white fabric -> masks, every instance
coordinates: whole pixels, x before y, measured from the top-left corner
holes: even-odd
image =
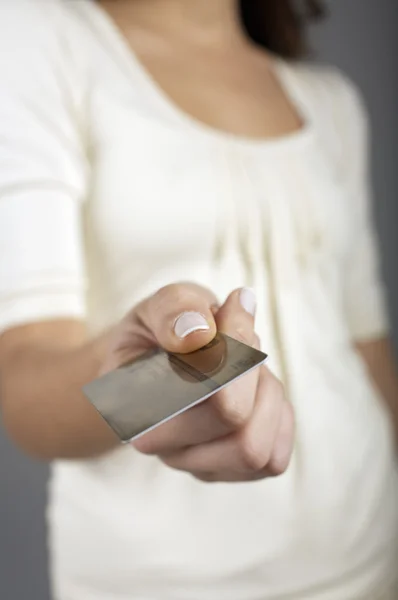
[[[335,70],[275,62],[276,73],[306,122],[302,131],[273,141],[243,139],[210,129],[182,113],[155,85],[106,15],[90,0],[21,0],[0,4],[0,329],[36,320],[64,317],[86,318],[93,334],[119,318],[140,299],[170,281],[193,280],[213,288],[222,300],[233,288],[247,284],[254,286],[259,299],[258,330],[274,370],[284,379],[297,415],[297,447],[290,471],[279,479],[246,485],[206,485],[125,448],[96,461],[59,463],[54,465],[49,513],[51,527],[52,575],[56,600],[258,600],[262,599],[373,600],[386,592],[395,573],[398,499],[391,432],[387,416],[352,345],[352,339],[370,339],[386,334],[387,324],[366,176],[366,118],[356,88]]]

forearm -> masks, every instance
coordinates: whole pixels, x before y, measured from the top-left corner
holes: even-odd
[[[392,344],[387,338],[381,340],[357,344],[357,348],[361,355],[375,384],[386,404],[391,414],[394,424],[398,440],[398,374],[397,363]]]
[[[1,413],[5,428],[15,443],[28,453],[41,459],[50,460],[59,458],[64,459],[87,458],[96,456],[113,448],[117,443],[114,435],[85,397],[81,390],[82,386],[97,376],[105,351],[103,338],[67,350],[44,344],[24,344],[2,358],[0,383]]]

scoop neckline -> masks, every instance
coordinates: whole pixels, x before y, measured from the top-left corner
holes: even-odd
[[[307,104],[304,100],[295,80],[294,67],[278,56],[270,54],[273,73],[286,97],[301,119],[302,126],[298,129],[280,136],[267,138],[239,135],[210,125],[190,114],[178,105],[166,92],[146,67],[115,22],[105,9],[95,0],[75,3],[80,8],[85,5],[92,12],[87,16],[95,18],[95,23],[90,21],[90,25],[100,30],[103,35],[112,42],[109,49],[121,60],[128,73],[139,79],[161,111],[182,128],[197,136],[232,147],[274,150],[301,146],[313,138],[313,123]]]

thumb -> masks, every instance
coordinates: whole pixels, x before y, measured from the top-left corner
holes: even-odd
[[[169,352],[186,353],[199,349],[209,343],[216,336],[217,329],[213,313],[213,309],[216,299],[213,293],[205,288],[194,284],[185,283],[170,285],[161,289],[155,294],[138,305],[130,314],[133,320],[137,322],[149,332],[155,343]]]

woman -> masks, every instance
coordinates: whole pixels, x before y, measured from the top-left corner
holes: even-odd
[[[390,345],[374,234],[371,223],[366,158],[366,119],[358,92],[340,73],[295,61],[305,48],[302,28],[290,1],[180,0],[49,0],[45,2],[22,0],[1,6],[0,123],[0,235],[3,260],[0,275],[0,347],[2,416],[10,435],[29,454],[54,461],[49,512],[54,596],[57,600],[356,599],[396,598],[395,575],[398,505],[393,426],[398,385]],[[82,385],[154,344],[183,353],[210,342],[217,328],[256,346],[260,339],[272,362],[206,402],[123,450],[81,393]]]

